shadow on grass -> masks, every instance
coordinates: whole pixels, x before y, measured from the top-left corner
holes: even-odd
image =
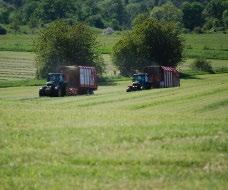
[[[180,73],[180,78],[183,79],[201,79],[197,76],[195,75],[197,74],[189,73]]]

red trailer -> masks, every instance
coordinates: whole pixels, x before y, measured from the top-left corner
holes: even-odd
[[[58,68],[58,72],[63,74],[64,78],[64,79],[67,83],[67,89],[66,91],[67,95],[85,94],[87,93],[92,94],[94,90],[97,90],[97,78],[96,71],[94,67],[84,66],[61,66]]]
[[[172,67],[162,66],[150,66],[144,68],[144,72],[147,73],[148,77],[148,82],[151,83],[151,87],[156,88],[160,88],[175,87],[180,86],[180,81],[179,72],[175,69],[177,68]]]

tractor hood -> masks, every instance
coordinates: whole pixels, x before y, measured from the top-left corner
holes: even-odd
[[[46,86],[51,86],[55,83],[52,81],[50,81],[46,83]]]

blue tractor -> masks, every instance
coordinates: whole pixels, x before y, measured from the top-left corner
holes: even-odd
[[[45,96],[53,96],[60,97],[65,95],[66,93],[66,87],[67,83],[64,81],[64,77],[62,73],[49,73],[48,76],[46,85],[40,88],[39,93],[39,95],[40,97]]]
[[[128,92],[141,90],[145,89],[149,89],[151,88],[151,84],[148,80],[148,74],[146,73],[137,73],[139,74],[134,74],[133,76],[132,85],[128,86],[128,87],[126,91]]]

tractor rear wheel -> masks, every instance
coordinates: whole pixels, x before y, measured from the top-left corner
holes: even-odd
[[[62,90],[59,88],[57,92],[57,96],[60,97],[64,96],[63,95]]]

